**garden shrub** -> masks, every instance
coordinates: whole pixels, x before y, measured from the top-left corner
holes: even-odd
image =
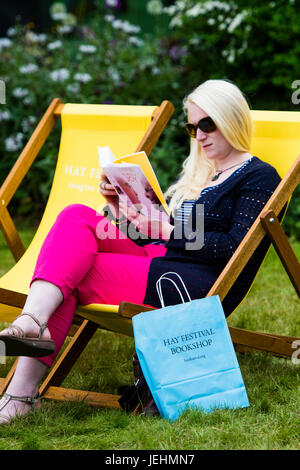
[[[18,24],[8,30],[6,38],[0,39],[0,78],[6,82],[6,105],[1,105],[0,112],[0,149],[2,156],[0,163],[0,185],[2,183],[47,107],[54,97],[59,97],[65,102],[128,104],[139,104],[148,105],[159,104],[162,99],[172,99],[173,89],[177,91],[179,70],[172,65],[172,60],[167,51],[159,46],[159,41],[146,40],[141,37],[140,27],[118,19],[112,14],[104,15],[97,11],[89,24],[76,25],[76,17],[65,11],[65,6],[58,4],[56,10],[52,8],[53,27],[49,33],[36,33],[30,25]],[[47,199],[56,162],[59,132],[53,132],[48,139],[37,160],[14,197],[11,204],[13,213],[31,216],[40,213]],[[171,147],[169,155],[173,155]]]

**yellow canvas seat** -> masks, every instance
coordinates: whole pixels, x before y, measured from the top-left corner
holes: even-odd
[[[42,241],[62,208],[71,203],[84,203],[99,211],[104,204],[97,190],[99,174],[96,150],[97,145],[109,145],[116,156],[144,149],[148,155],[173,110],[171,103],[164,102],[159,108],[145,107],[78,105],[63,105],[57,100],[49,111],[47,133],[59,115],[62,119],[62,134],[58,162],[48,203],[39,228],[29,248],[13,268],[0,279],[0,321],[11,321],[24,305],[35,263]],[[277,219],[278,214],[289,199],[300,180],[300,160],[296,158],[300,148],[300,113],[290,112],[252,111],[255,123],[255,135],[251,152],[276,167],[283,180],[257,219],[208,294],[213,295],[217,294],[223,299],[265,234],[269,234],[299,295],[300,292],[300,273],[299,264]],[[45,398],[53,398],[58,400],[83,398],[87,401],[99,406],[119,407],[116,396],[98,393],[90,393],[63,389],[59,386],[98,327],[132,336],[131,316],[147,309],[141,306],[122,302],[119,306],[94,304],[85,306],[78,306],[76,315],[84,319],[72,340],[59,358],[41,387],[40,392]],[[292,354],[291,342],[295,339],[230,328],[231,333],[236,349],[244,350],[250,348],[268,351],[286,357]],[[22,247],[7,211],[7,205],[15,190],[9,177],[0,190],[0,199],[4,200],[0,220],[4,234],[17,260],[22,253]],[[13,369],[5,380],[0,381],[0,391],[4,391],[13,373]],[[18,172],[17,183],[22,180]],[[41,146],[44,139],[39,139]]]

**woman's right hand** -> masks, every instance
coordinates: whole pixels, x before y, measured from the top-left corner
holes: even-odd
[[[115,218],[119,218],[119,198],[118,194],[107,178],[103,172],[100,177],[99,190],[100,194],[105,198],[108,204],[109,205],[113,215]]]

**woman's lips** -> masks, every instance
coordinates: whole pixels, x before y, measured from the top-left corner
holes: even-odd
[[[205,148],[206,148],[212,145],[213,144],[203,144],[202,147]]]

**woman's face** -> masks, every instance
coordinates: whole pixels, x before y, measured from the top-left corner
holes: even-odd
[[[222,134],[218,129],[210,133],[206,133],[198,128],[197,129],[196,139],[203,149],[208,159],[212,159],[220,161],[227,158],[232,152],[235,152],[235,150],[228,142]],[[209,116],[199,106],[194,103],[190,103],[188,109],[189,122],[196,126],[200,119]]]

